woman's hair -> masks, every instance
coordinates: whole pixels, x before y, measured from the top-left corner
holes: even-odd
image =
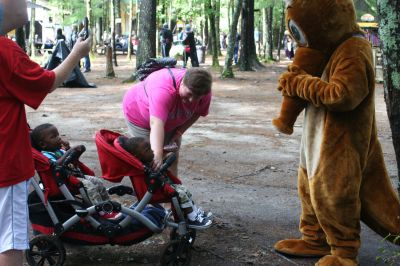
[[[196,68],[188,68],[184,76],[183,83],[183,84],[191,90],[194,94],[199,96],[208,94],[211,90],[212,84],[212,77],[210,73],[206,70],[202,68],[194,67]]]
[[[30,134],[31,141],[31,145],[36,149],[40,151],[41,149],[39,143],[43,140],[44,136],[43,135],[43,131],[51,127],[54,127],[54,125],[49,123],[45,123],[38,126],[33,129]]]

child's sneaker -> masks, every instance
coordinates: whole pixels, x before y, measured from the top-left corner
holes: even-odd
[[[199,215],[203,218],[207,218],[209,219],[213,216],[212,212],[207,212],[207,213],[200,207],[198,207],[197,211],[198,215]]]
[[[198,213],[196,217],[193,221],[189,219],[188,218],[188,222],[189,226],[194,227],[200,229],[204,228],[208,228],[212,223],[212,221],[206,218],[204,218],[200,215]]]

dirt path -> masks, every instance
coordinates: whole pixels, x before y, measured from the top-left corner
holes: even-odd
[[[302,119],[298,118],[294,134],[290,136],[281,135],[271,126],[271,119],[278,113],[281,97],[275,89],[278,75],[285,69],[285,64],[268,66],[265,70],[258,72],[236,72],[236,80],[222,80],[218,78],[217,71],[213,71],[215,79],[213,90],[214,95],[210,115],[197,123],[185,135],[181,153],[180,170],[180,178],[191,189],[198,204],[215,213],[215,224],[208,230],[198,234],[193,254],[193,265],[313,265],[315,259],[302,259],[286,258],[276,253],[272,249],[274,242],[287,237],[298,237],[298,220],[300,209],[296,186],[296,174]],[[88,81],[97,84],[97,88],[81,89],[61,88],[47,98],[37,111],[28,110],[28,118],[32,127],[45,122],[54,123],[72,144],[84,144],[88,148],[81,159],[101,175],[93,136],[98,129],[105,128],[124,133],[126,129],[121,112],[121,100],[124,93],[131,85],[120,83],[131,74],[133,63],[129,63],[120,55],[119,60],[120,67],[114,68],[119,77],[111,80],[103,78],[104,57],[94,60],[91,73],[86,74]],[[68,247],[67,265],[157,265],[163,248],[168,241],[168,232],[164,232],[140,244],[129,247],[110,246],[94,247]],[[395,160],[381,87],[379,85],[376,98],[379,135],[385,154],[385,158],[390,175],[395,175]],[[376,265],[375,257],[380,255],[378,248],[383,247],[389,252],[399,248],[381,243],[379,237],[363,226],[360,260],[361,265]]]

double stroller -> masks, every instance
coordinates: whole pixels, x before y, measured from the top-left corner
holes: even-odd
[[[78,160],[80,153],[73,151],[59,164],[53,163],[36,149],[32,148],[36,171],[39,177],[32,179],[33,190],[28,197],[29,214],[34,236],[29,243],[30,247],[25,254],[28,265],[63,265],[66,257],[66,253],[63,243],[68,243],[80,245],[131,245],[141,242],[155,234],[160,233],[167,227],[171,227],[170,242],[165,248],[161,257],[160,265],[189,265],[191,258],[191,250],[196,237],[196,230],[206,229],[207,227],[199,228],[188,224],[180,206],[175,190],[167,183],[162,181],[165,174],[175,183],[180,184],[180,180],[176,177],[169,173],[167,169],[175,160],[174,156],[167,158],[159,172],[155,173],[146,167],[138,160],[120,146],[117,140],[121,134],[103,129],[96,133],[95,137],[103,178],[111,182],[118,183],[126,176],[130,178],[132,186],[119,185],[113,186],[107,189],[108,194],[113,198],[125,195],[131,195],[138,200],[130,207],[125,207],[117,201],[109,200],[95,204],[91,203],[79,178],[84,178],[84,175],[94,175],[93,171]],[[159,203],[170,203],[171,209],[165,210]],[[70,167],[72,162],[79,167]]]

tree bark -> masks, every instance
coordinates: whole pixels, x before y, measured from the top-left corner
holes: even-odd
[[[152,0],[142,0],[138,2],[140,11],[139,16],[139,43],[136,60],[136,68],[143,63],[146,59],[152,58],[156,56],[156,30],[155,32],[156,26],[156,1]]]
[[[389,121],[392,133],[392,137],[396,158],[397,166],[398,188],[399,196],[400,194],[400,36],[400,27],[399,23],[400,17],[400,2],[397,0],[378,0],[379,30],[383,60],[384,86],[384,94]]]
[[[111,46],[108,44],[106,47],[106,74],[105,76],[109,78],[113,78],[115,77],[115,73],[113,68],[112,57],[113,55]]]
[[[281,21],[279,30],[278,35],[276,39],[277,39],[277,61],[280,61],[280,55],[282,43],[282,39],[284,34],[285,28],[285,5],[283,2],[282,6],[281,17]]]
[[[239,69],[242,71],[252,71],[260,69],[264,67],[259,61],[257,57],[255,44],[254,37],[254,0],[243,0],[242,7],[242,17],[241,38],[241,42],[239,62]]]
[[[35,8],[31,8],[31,16],[30,23],[29,40],[29,48],[30,46],[29,52],[30,56],[36,56],[35,37],[34,39],[35,33]],[[32,0],[32,4],[36,4],[36,0]]]
[[[118,66],[117,59],[116,49],[115,42],[115,0],[111,0],[110,3],[110,16],[111,34],[111,46],[113,53],[113,61],[115,66]]]
[[[216,36],[215,19],[215,6],[212,5],[212,0],[208,0],[208,12],[210,24],[210,30],[212,45],[212,65],[213,67],[217,67],[219,66],[218,53],[218,37]]]
[[[115,27],[115,31],[118,36],[121,36],[122,34],[121,17],[121,0],[115,0],[115,17],[118,22],[116,22]]]
[[[26,48],[25,35],[24,27],[23,26],[21,27],[16,29],[16,41],[19,46],[26,52]]]
[[[234,7],[234,12],[232,18],[232,23],[230,26],[230,32],[228,40],[227,53],[226,57],[225,58],[225,63],[223,71],[221,77],[224,78],[234,78],[234,75],[232,67],[232,63],[234,51],[234,47],[236,39],[237,29],[239,19],[241,10],[242,0],[236,0]]]

